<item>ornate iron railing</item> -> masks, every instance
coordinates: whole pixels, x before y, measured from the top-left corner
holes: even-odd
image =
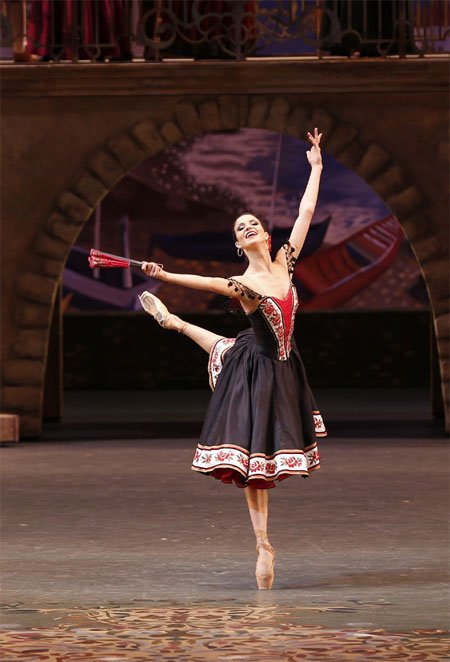
[[[34,0],[30,2],[2,0],[1,45],[3,60],[12,58],[12,48],[16,53],[16,60],[32,59],[32,54],[47,61],[120,61],[143,60],[156,61],[168,58],[219,59],[242,59],[251,57],[274,56],[326,57],[333,56],[405,57],[449,52],[449,30],[450,8],[447,0]]]

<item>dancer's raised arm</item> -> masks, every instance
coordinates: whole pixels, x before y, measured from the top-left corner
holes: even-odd
[[[178,274],[166,272],[157,264],[153,262],[143,262],[142,269],[148,276],[170,283],[201,290],[213,292],[228,296],[230,292],[227,279],[216,277],[206,277],[188,274]]]
[[[320,146],[320,140],[322,135],[316,127],[314,130],[314,136],[308,133],[308,138],[312,144],[311,148],[306,154],[311,167],[311,171],[310,176],[299,206],[299,212],[290,236],[290,242],[295,248],[294,257],[297,257],[302,248],[315,210],[318,194],[321,175],[323,166],[322,162]]]

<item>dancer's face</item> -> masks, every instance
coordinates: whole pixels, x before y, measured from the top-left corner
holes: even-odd
[[[243,214],[235,221],[234,230],[236,238],[235,246],[247,250],[262,242],[266,243],[268,235],[261,223],[256,217],[250,214]]]

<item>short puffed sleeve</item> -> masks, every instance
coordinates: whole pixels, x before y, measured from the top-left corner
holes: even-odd
[[[284,251],[286,259],[286,263],[290,278],[292,280],[293,273],[296,265],[297,259],[294,255],[295,251],[295,247],[291,244],[289,240],[283,243],[282,248]]]

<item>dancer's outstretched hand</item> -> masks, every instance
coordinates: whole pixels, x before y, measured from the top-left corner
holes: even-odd
[[[145,274],[153,278],[161,278],[163,271],[162,265],[158,264],[154,262],[143,262],[141,267]]]
[[[317,165],[322,166],[322,161],[320,145],[320,141],[323,134],[318,132],[317,126],[314,130],[314,136],[308,132],[308,138],[312,144],[312,148],[306,152],[307,158],[311,166],[315,166]]]

